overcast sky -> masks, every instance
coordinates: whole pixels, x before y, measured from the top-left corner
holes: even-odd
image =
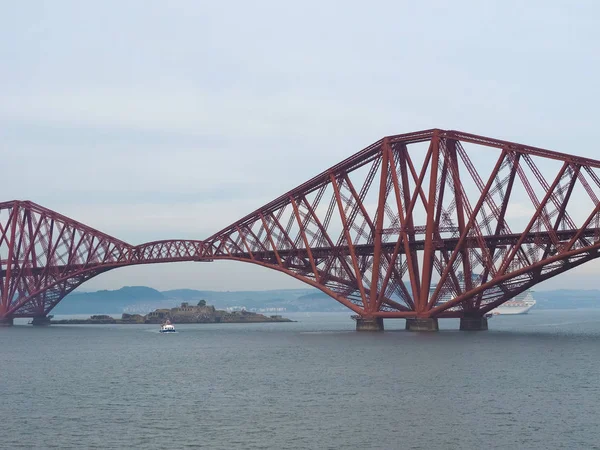
[[[300,2],[262,1],[244,2],[162,1],[26,1],[0,0],[0,149],[2,161],[2,200],[29,199],[134,244],[167,237],[202,239],[383,136],[434,127],[457,129],[600,159],[596,138],[600,95],[598,1],[478,1]],[[183,287],[222,290],[285,288],[305,286],[282,274],[245,264],[223,262],[208,264],[174,264],[118,269],[85,283],[83,291],[141,284],[163,289]],[[597,265],[587,265],[547,282],[542,288],[553,288],[576,282],[582,287],[597,287]]]

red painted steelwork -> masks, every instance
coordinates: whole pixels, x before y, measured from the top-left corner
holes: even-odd
[[[535,284],[600,256],[600,161],[460,132],[437,129],[386,137],[202,241],[177,240],[161,241],[134,246],[28,201],[0,202],[0,319],[46,316],[62,298],[85,281],[105,271],[124,266],[164,262],[228,260],[248,262],[283,272],[317,288],[365,318],[386,317],[421,318],[480,316]]]

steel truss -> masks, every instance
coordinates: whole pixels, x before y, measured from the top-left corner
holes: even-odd
[[[15,201],[0,203],[0,317],[44,317],[72,290],[96,275],[118,267],[163,262],[229,260],[248,262],[281,271],[323,291],[363,317],[414,318],[480,316],[534,285],[599,256],[600,244],[600,161],[459,132],[436,129],[386,137],[202,241],[180,240],[159,241],[133,246],[31,202]]]

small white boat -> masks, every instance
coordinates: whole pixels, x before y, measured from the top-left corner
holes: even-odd
[[[161,332],[159,333],[172,333],[176,332],[175,328],[170,321],[170,320],[167,319],[161,326],[159,331]]]

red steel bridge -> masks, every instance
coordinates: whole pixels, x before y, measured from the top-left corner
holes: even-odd
[[[69,293],[89,279],[107,271],[128,265],[191,261],[231,260],[256,264],[285,273],[322,291],[356,313],[358,330],[382,330],[384,318],[405,318],[410,330],[436,330],[439,318],[461,318],[461,329],[487,329],[486,313],[530,287],[600,256],[600,161],[460,132],[434,129],[385,137],[204,240],[169,240],[132,245],[29,201],[9,201],[0,204],[0,323],[10,326],[17,317],[33,318],[33,323],[46,324],[48,314]]]

